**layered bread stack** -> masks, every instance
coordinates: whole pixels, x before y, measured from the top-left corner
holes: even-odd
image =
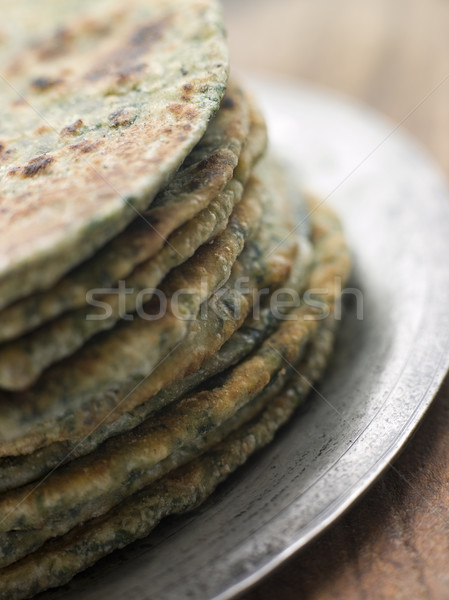
[[[334,337],[335,278],[343,283],[349,271],[349,258],[337,217],[320,204],[310,205],[291,187],[281,166],[266,154],[266,128],[256,103],[228,75],[228,59],[220,12],[213,0],[128,0],[125,6],[115,0],[65,2],[5,0],[7,18],[0,26],[0,65],[2,112],[0,142],[0,598],[25,598],[63,583],[106,554],[148,534],[164,516],[193,509],[257,449],[269,442],[303,399],[326,365]]]

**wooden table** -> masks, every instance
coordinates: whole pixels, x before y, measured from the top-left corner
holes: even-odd
[[[288,74],[347,93],[379,109],[411,132],[430,150],[437,162],[449,173],[449,2],[439,0],[227,0],[225,6],[233,64],[243,68],[265,69]],[[243,596],[243,600],[356,599],[449,599],[449,383],[448,379],[413,437],[402,454],[357,504],[315,541]]]

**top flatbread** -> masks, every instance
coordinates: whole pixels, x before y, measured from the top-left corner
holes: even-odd
[[[195,218],[208,211],[231,178],[238,161],[243,164],[243,168],[238,168],[234,179],[245,183],[251,168],[264,152],[266,144],[266,134],[265,125],[253,103],[249,105],[242,91],[231,83],[222,102],[222,106],[209,125],[205,134],[167,186],[154,200],[150,208],[137,218],[122,232],[111,240],[92,257],[67,273],[51,288],[23,298],[2,310],[0,316],[0,343],[13,339],[66,312],[86,305],[86,296],[92,288],[114,286],[118,280],[128,276],[135,267],[157,254],[163,260],[162,254],[171,252],[178,258],[183,254],[176,246],[180,237],[184,240],[192,237],[193,228],[197,226]]]
[[[0,135],[0,307],[33,291],[46,288],[71,267],[86,258],[126,226],[139,211],[144,210],[203,134],[223,95],[227,79],[228,61],[220,13],[214,0],[128,0],[124,5],[116,0],[83,0],[56,3],[52,0],[6,0],[2,5],[3,14],[7,14],[0,27],[0,98],[2,106]]]

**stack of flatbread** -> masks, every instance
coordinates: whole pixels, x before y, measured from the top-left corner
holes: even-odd
[[[252,98],[228,74],[228,58],[220,12],[213,0],[77,0],[56,3],[52,0],[2,0],[0,31],[0,371],[0,598],[22,599],[65,582],[103,556],[149,533],[164,516],[193,509],[256,450],[269,442],[301,402],[326,365],[334,337],[335,278],[344,281],[350,268],[348,254],[336,215],[318,204],[310,206],[286,178],[283,168],[267,155],[265,122]]]

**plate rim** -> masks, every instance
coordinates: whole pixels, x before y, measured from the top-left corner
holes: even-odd
[[[270,559],[267,563],[226,590],[210,597],[210,600],[232,600],[258,583],[296,553],[304,548],[352,507],[375,483],[409,442],[437,395],[449,373],[449,333],[447,333],[445,343],[431,381],[426,391],[398,435],[376,462],[376,468],[367,471],[352,485],[343,502],[337,498],[314,517],[312,522],[317,521],[313,526],[309,524],[299,540],[290,544],[282,551]],[[396,133],[403,123],[396,123],[377,109],[341,91],[322,85],[304,81],[289,75],[276,73],[260,69],[250,71],[240,70],[239,75],[249,87],[258,90],[259,86],[273,85],[282,88],[296,90],[302,93],[311,93],[324,98],[328,101],[346,105],[373,118],[385,127],[389,127]],[[401,129],[399,134],[403,141],[414,150],[441,183],[449,201],[449,180],[447,175],[431,154],[418,139],[408,131]],[[393,392],[408,365],[412,352],[411,348],[404,367],[389,396]],[[387,402],[387,397],[379,409],[357,438],[369,427]],[[279,519],[282,512],[290,510],[296,499],[274,516],[270,523]],[[334,504],[338,506],[332,510],[329,508]],[[257,534],[268,524],[263,524]],[[326,474],[335,466],[331,465]],[[324,519],[320,519],[321,515],[327,515]],[[355,439],[349,448],[355,445]],[[449,275],[449,266],[446,270]]]

